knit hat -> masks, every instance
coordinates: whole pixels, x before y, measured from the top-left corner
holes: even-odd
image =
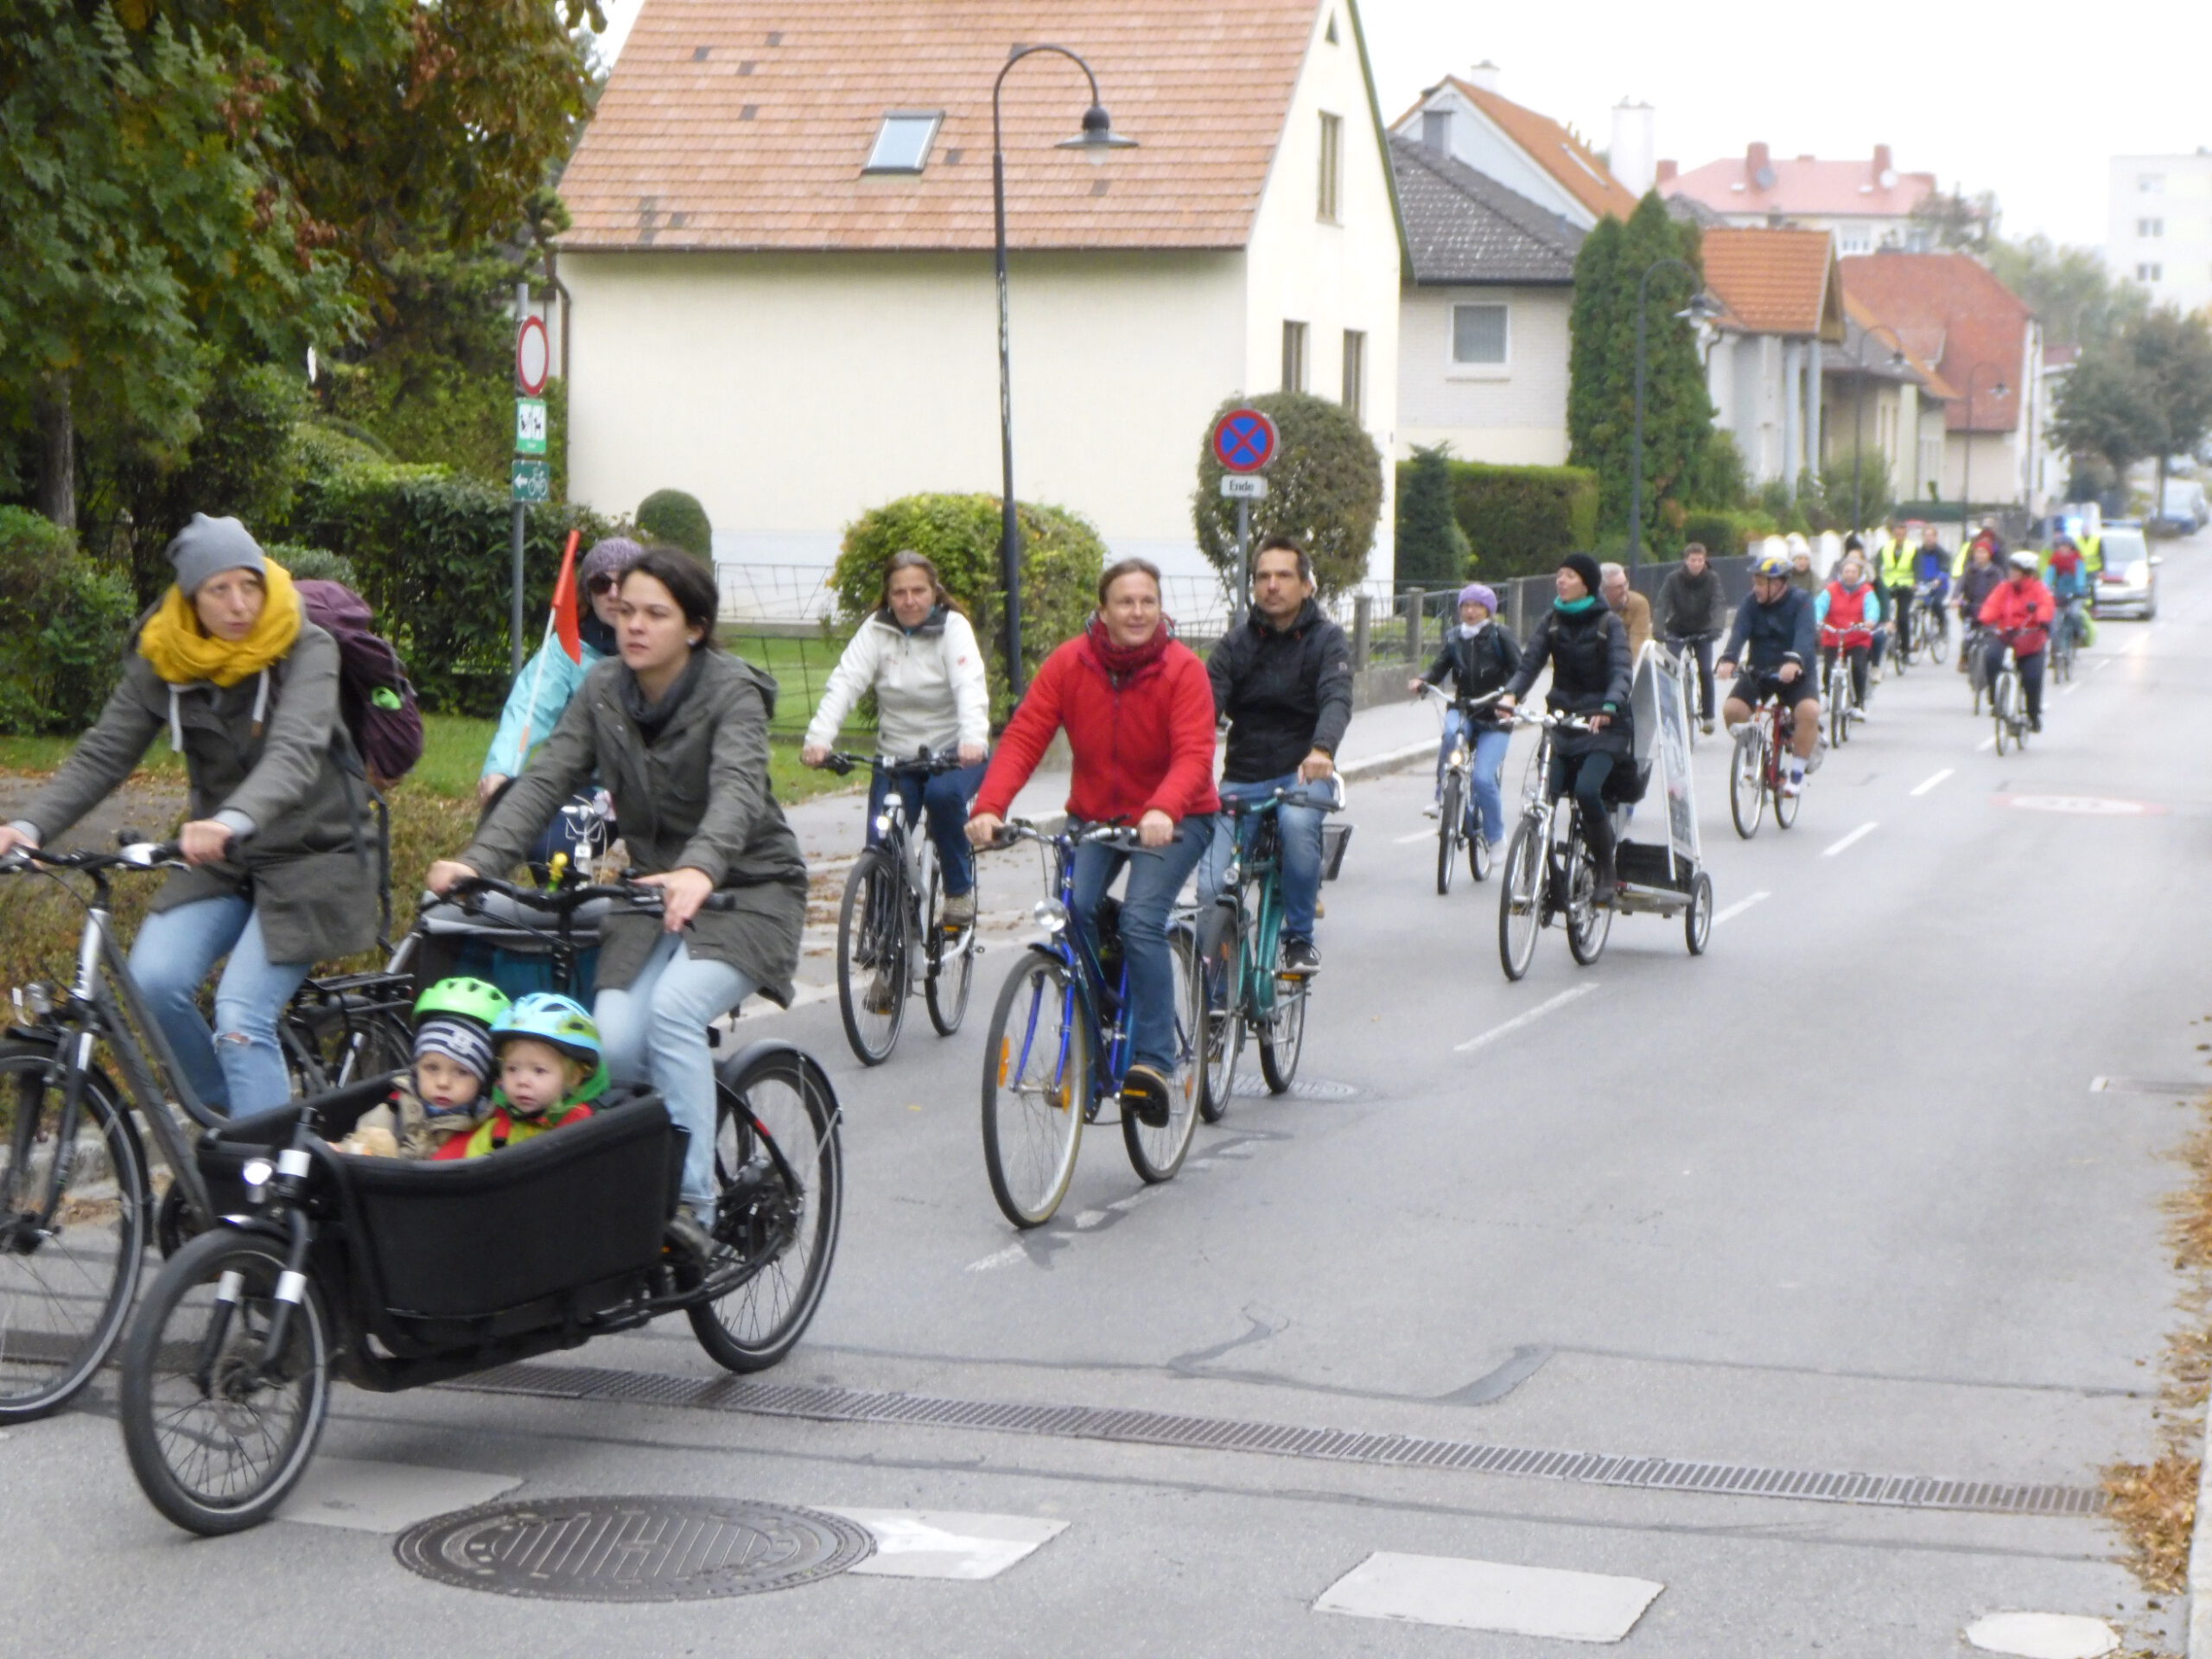
[[[416,1030],[413,1052],[417,1061],[428,1053],[437,1052],[461,1065],[481,1082],[488,1078],[493,1066],[493,1049],[489,1035],[475,1022],[457,1017],[438,1015],[423,1020]]]
[[[187,526],[169,543],[166,554],[175,567],[177,585],[188,600],[208,580],[225,570],[244,568],[265,577],[266,563],[263,550],[236,517],[213,518],[195,512]]]
[[[601,575],[620,576],[642,555],[643,548],[634,540],[621,537],[606,537],[594,543],[582,562],[578,572],[579,583],[588,590],[591,581]]]
[[[1493,589],[1481,582],[1470,582],[1459,591],[1457,604],[1462,607],[1471,602],[1479,604],[1492,615],[1496,615],[1498,608],[1497,596]]]
[[[1594,596],[1601,593],[1602,577],[1599,563],[1588,554],[1578,552],[1567,556],[1560,562],[1558,568],[1572,570],[1581,579],[1589,595]]]

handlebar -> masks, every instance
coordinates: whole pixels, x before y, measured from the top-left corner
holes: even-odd
[[[842,777],[862,765],[878,772],[907,772],[934,775],[960,769],[963,764],[956,751],[932,755],[925,749],[916,755],[906,757],[831,750],[822,763],[823,768]]]
[[[1511,717],[1516,726],[1540,726],[1547,728],[1585,732],[1593,732],[1599,729],[1585,717],[1568,714],[1554,713],[1533,714],[1516,707]]]
[[[593,901],[618,900],[639,912],[660,909],[664,896],[662,889],[626,880],[616,883],[582,885],[555,889],[523,887],[498,879],[478,875],[455,880],[444,894],[425,893],[425,902],[450,902],[473,912],[481,907],[469,901],[487,895],[503,898],[523,906],[552,914],[571,913]],[[734,895],[719,891],[710,893],[702,904],[702,909],[728,910],[734,907]]]
[[[1420,688],[1415,696],[1431,696],[1447,702],[1454,708],[1470,711],[1488,706],[1505,693],[1503,687],[1477,697],[1463,698],[1447,695],[1439,684],[1424,680],[1420,682]]]
[[[1071,832],[1065,830],[1056,834],[1044,831],[1029,820],[1012,819],[1002,821],[988,847],[993,850],[1003,849],[1027,840],[1052,846],[1095,844],[1123,846],[1135,851],[1157,851],[1140,846],[1137,830],[1132,826],[1104,823],[1090,824]]]
[[[119,869],[147,871],[186,868],[181,848],[175,841],[156,842],[132,840],[125,842],[116,853],[87,850],[68,853],[50,853],[34,847],[23,847],[0,859],[0,873],[19,873],[35,866],[58,870],[101,872]]]

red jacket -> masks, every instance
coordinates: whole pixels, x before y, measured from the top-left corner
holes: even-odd
[[[2039,578],[2031,575],[2022,581],[2006,580],[1992,591],[1979,612],[1979,620],[1983,625],[2018,635],[2012,641],[2016,652],[2031,653],[2043,648],[2048,639],[2048,626],[2055,616],[2055,601],[2050,590]]]
[[[1116,686],[1084,633],[1064,643],[1047,657],[1003,733],[971,812],[1002,817],[1039,761],[1057,729],[1065,728],[1073,757],[1073,774],[1066,809],[1073,817],[1090,823],[1136,819],[1156,808],[1175,820],[1217,810],[1219,804],[1212,781],[1216,717],[1212,690],[1205,664],[1187,646],[1171,641],[1161,656]]]

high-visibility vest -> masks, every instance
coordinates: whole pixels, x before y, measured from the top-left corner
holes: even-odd
[[[1875,574],[1881,586],[1892,588],[1914,585],[1914,549],[1902,538],[1892,537],[1883,541],[1876,550],[1877,566]]]

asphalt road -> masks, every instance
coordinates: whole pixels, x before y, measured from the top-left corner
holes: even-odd
[[[1625,917],[1597,966],[1575,968],[1555,930],[1518,986],[1498,972],[1494,886],[1435,896],[1421,772],[1358,785],[1353,852],[1328,901],[1300,1096],[1239,1099],[1172,1185],[1141,1189],[1111,1128],[1093,1133],[1058,1220],[1019,1238],[996,1215],[982,1171],[976,1106],[983,1026],[1014,935],[984,959],[967,1030],[940,1041],[916,1011],[892,1063],[865,1072],[850,1061],[830,1002],[758,1020],[828,1060],[847,1109],[849,1198],[832,1287],[808,1341],[772,1380],[824,1387],[812,1408],[847,1421],[441,1388],[391,1398],[341,1391],[321,1455],[391,1466],[398,1509],[431,1514],[512,1481],[513,1496],[662,1493],[1065,1522],[1051,1541],[986,1582],[849,1575],[772,1595],[638,1607],[510,1599],[429,1583],[400,1568],[373,1513],[203,1544],[172,1531],[137,1494],[113,1427],[111,1375],[72,1414],[0,1436],[5,1652],[261,1654],[1533,1655],[1562,1651],[1560,1641],[1316,1611],[1315,1602],[1376,1551],[1656,1583],[1622,1651],[1662,1656],[1957,1655],[1974,1619],[2006,1610],[2102,1617],[2138,1641],[2161,1639],[2179,1612],[2145,1599],[2094,1515],[2002,1512],[2006,1503],[2063,1508],[2111,1461],[2153,1450],[2156,1368],[2177,1285],[2159,1245],[2169,1153],[2196,1119],[2172,1091],[2091,1085],[2199,1078],[2212,800],[2203,766],[2212,703],[2212,537],[2168,546],[2158,621],[2109,624],[2026,754],[1995,759],[1955,673],[1923,668],[1881,689],[1872,721],[1816,775],[1796,826],[1741,843],[1729,829],[1720,743],[1698,753],[1702,836],[1722,917],[1706,958],[1688,958],[1677,922]],[[1301,1454],[1130,1443],[1128,1421],[1029,1413],[1008,1427],[890,1423],[873,1391],[1019,1406],[1135,1409],[1218,1421],[1222,1440],[1263,1440],[1252,1423],[1678,1462],[1672,1471],[1471,1451],[1408,1467],[1408,1440],[1306,1440]],[[714,1369],[677,1324],[566,1357],[613,1370],[703,1379]],[[1747,1494],[1837,1472],[1926,1478],[1888,1503]],[[1514,1604],[1529,1618],[1591,1611],[1620,1590],[1576,1579]],[[1035,866],[1007,855],[988,874],[991,907],[1018,906]],[[441,1502],[454,1471],[502,1478]]]

